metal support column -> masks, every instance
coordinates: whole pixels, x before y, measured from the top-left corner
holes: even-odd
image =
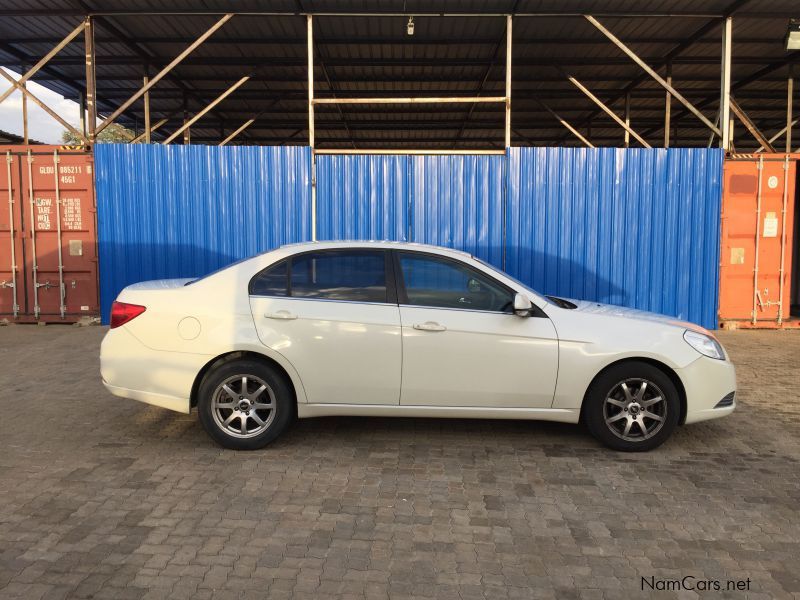
[[[308,106],[309,144],[311,152],[311,233],[312,241],[316,241],[317,237],[317,233],[316,214],[317,210],[316,201],[316,169],[315,146],[314,111],[314,74],[313,51],[313,19],[311,15],[307,15],[307,50]]]
[[[82,133],[84,137],[88,137],[87,131],[86,110],[86,96],[85,92],[79,92],[78,102],[80,115],[79,120],[79,126]]]
[[[506,36],[506,62],[505,73],[506,77],[505,88],[505,149],[509,148],[511,144],[511,97],[512,75],[512,29],[513,17],[509,14],[506,18],[507,23]]]
[[[88,128],[88,132],[87,139],[93,144],[95,140],[97,132],[96,89],[94,35],[93,21],[91,17],[87,17],[84,23],[85,55],[86,81],[86,117]]]
[[[790,153],[792,149],[793,108],[793,89],[794,85],[793,76],[794,74],[792,65],[789,66],[789,75],[787,79],[787,101],[786,124],[785,151],[786,153]]]
[[[670,143],[671,115],[671,94],[668,88],[666,92],[665,103],[664,128],[664,147],[669,149]],[[670,61],[667,65],[666,72],[667,75],[666,80],[669,85],[672,86],[672,64]]]
[[[720,99],[720,107],[721,147],[726,151],[730,149],[731,143],[730,107],[731,73],[732,35],[732,17],[727,17],[723,24],[722,47]]]
[[[150,100],[149,91],[144,94],[144,140],[147,144],[151,143],[151,125]],[[146,87],[149,81],[149,73],[146,68],[143,80],[143,85]]]
[[[38,297],[38,289],[41,287],[38,281],[38,260],[36,248],[36,216],[34,192],[33,177],[33,169],[32,165],[34,160],[30,148],[27,153],[27,166],[30,218],[30,234],[32,255],[31,258],[31,265],[34,302],[34,316],[38,319],[40,313],[40,309]]]
[[[630,92],[626,92],[625,96],[624,107],[624,118],[626,126],[624,133],[624,147],[629,149],[630,145],[630,116],[631,100],[631,96]]]
[[[27,95],[25,92],[27,85],[23,83],[22,99],[22,109],[23,131],[23,141],[25,145],[29,144],[28,112]]]
[[[57,149],[53,154],[54,177],[56,213],[57,235],[57,251],[58,263],[59,285],[59,307],[61,319],[64,319],[66,311],[65,300],[66,289],[64,282],[64,270],[62,240],[61,215],[61,205],[60,182],[59,163],[60,161]]]
[[[17,285],[17,274],[16,255],[15,240],[13,200],[12,177],[11,166],[13,161],[10,150],[6,152],[8,194],[9,224],[10,254],[10,260],[11,280],[10,284],[3,283],[4,286],[10,286],[12,288],[13,300],[12,308],[13,316],[16,320],[19,311]]]

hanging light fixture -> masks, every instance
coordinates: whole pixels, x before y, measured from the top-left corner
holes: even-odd
[[[789,26],[786,37],[786,51],[796,50],[800,50],[800,19],[790,19]]]
[[[410,16],[407,25],[407,34],[410,36],[414,35],[414,31],[415,25],[414,26],[413,16]]]

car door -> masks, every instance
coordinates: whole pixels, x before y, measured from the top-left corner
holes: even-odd
[[[313,250],[290,257],[264,270],[252,279],[249,290],[252,313],[261,342],[285,356],[298,371],[309,403],[359,404],[399,404],[401,361],[401,334],[391,258],[387,250]]]
[[[397,251],[395,267],[398,273],[398,294],[402,327],[403,353],[401,405],[527,408],[549,408],[552,404],[558,368],[558,342],[555,328],[545,316],[518,317],[512,311],[515,292],[487,274],[459,261],[439,255],[408,251]]]

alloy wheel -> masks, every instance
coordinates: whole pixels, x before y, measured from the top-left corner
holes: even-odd
[[[667,413],[667,401],[661,389],[654,382],[640,378],[630,378],[616,384],[606,396],[603,406],[603,417],[606,425],[613,434],[624,440],[632,442],[640,442],[650,438],[660,431],[666,421]]]
[[[218,427],[228,435],[240,438],[248,438],[257,436],[269,427],[275,418],[276,406],[275,396],[271,387],[258,376],[238,374],[225,379],[215,390],[212,397],[212,412],[214,420]]]

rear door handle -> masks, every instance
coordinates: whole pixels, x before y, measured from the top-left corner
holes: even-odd
[[[267,318],[281,320],[293,320],[298,318],[298,316],[286,310],[280,310],[273,313],[265,313],[265,317]]]
[[[444,325],[431,321],[423,323],[415,324],[414,323],[413,328],[417,330],[430,331],[444,331],[447,329]]]

